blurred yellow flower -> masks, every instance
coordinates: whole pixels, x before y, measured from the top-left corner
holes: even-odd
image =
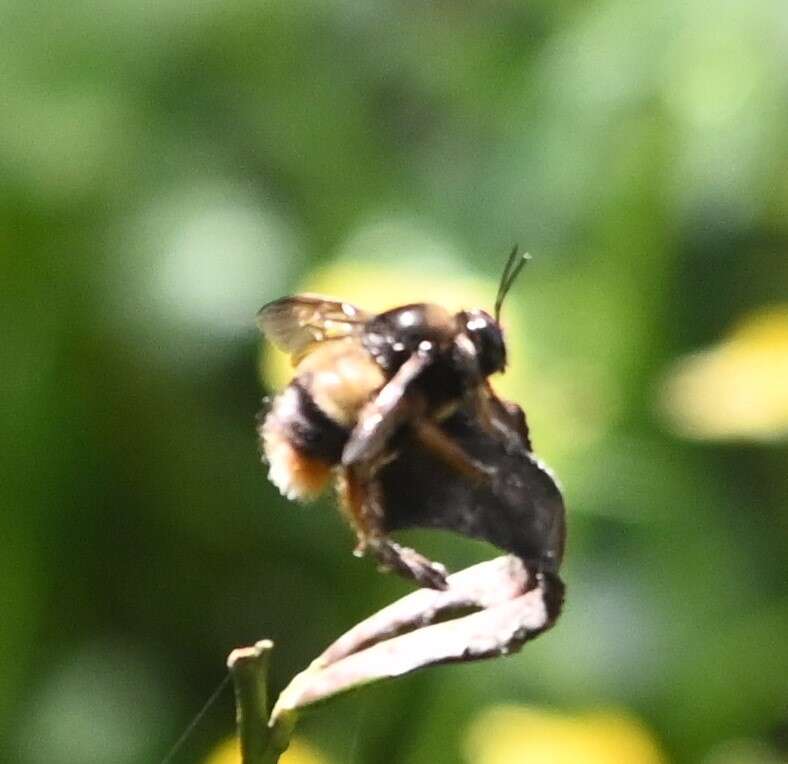
[[[618,712],[596,712],[578,715],[571,715],[520,706],[502,706],[485,710],[472,724],[465,740],[465,758],[471,764],[662,764],[666,762],[653,737],[641,723],[624,713]]]
[[[298,739],[292,739],[287,750],[279,759],[280,764],[328,764],[328,760],[311,746]],[[219,743],[204,761],[204,764],[241,764],[241,758],[239,740],[235,735]]]
[[[698,439],[727,439],[774,440],[788,435],[788,304],[762,310],[750,315],[716,346],[679,360],[668,373],[662,388],[660,404],[673,428],[681,434]]]

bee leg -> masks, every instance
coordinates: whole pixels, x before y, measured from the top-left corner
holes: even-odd
[[[477,484],[485,484],[491,482],[497,470],[475,460],[451,438],[444,433],[435,423],[427,419],[422,419],[411,424],[411,428],[419,442],[435,456],[440,459],[450,467]]]
[[[383,535],[383,516],[380,503],[371,501],[369,487],[369,482],[362,474],[362,468],[358,467],[342,468],[338,471],[337,490],[340,505],[347,520],[356,534],[358,543],[355,552],[359,556],[364,554],[371,538]]]
[[[525,446],[526,450],[532,451],[527,424],[523,410],[516,404],[498,398],[488,380],[483,386],[472,393],[472,398],[469,402],[476,414],[477,420],[487,433],[498,439],[502,438],[505,443],[512,443],[515,448]]]
[[[380,487],[364,466],[359,466],[345,469],[340,486],[340,493],[345,510],[358,538],[358,544],[354,553],[358,555],[371,554],[383,568],[391,570],[428,588],[444,590],[448,587],[446,580],[447,571],[443,565],[431,561],[411,548],[401,546],[389,538],[385,533],[383,525],[384,515]]]
[[[411,548],[402,546],[385,536],[372,538],[367,540],[366,549],[374,555],[382,567],[393,571],[407,578],[414,580],[423,587],[441,590],[445,590],[449,587],[446,580],[447,572],[442,564],[431,561]]]
[[[415,580],[420,586],[434,589],[443,590],[448,589],[446,568],[441,564],[430,560],[413,549],[398,544],[382,532],[378,532],[368,538],[365,546],[383,568],[393,571],[406,578]],[[383,517],[383,507],[380,484],[373,479],[368,485],[367,496],[373,517]],[[379,531],[379,524],[375,530]]]
[[[432,362],[432,356],[429,351],[415,353],[408,359],[370,402],[360,412],[358,422],[351,432],[342,452],[342,464],[346,467],[360,466],[365,463],[372,464],[379,458],[386,448],[392,435],[404,424],[417,418],[424,410],[426,403],[421,395],[413,394],[412,385]]]

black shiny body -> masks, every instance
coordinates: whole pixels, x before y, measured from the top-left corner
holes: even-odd
[[[365,325],[362,338],[363,345],[383,369],[392,374],[414,353],[423,348],[422,343],[429,343],[439,359],[443,362],[450,362],[450,354],[451,343],[458,330],[454,317],[439,307],[423,303],[400,306],[377,315]]]
[[[422,376],[420,387],[427,395],[432,405],[437,405],[460,398],[468,388],[476,385],[490,374],[504,369],[506,359],[503,339],[497,323],[483,311],[463,312],[451,314],[439,306],[427,303],[415,303],[395,308],[377,315],[365,325],[362,337],[362,344],[390,378],[415,352],[429,354],[433,360]],[[469,331],[467,327],[470,322],[477,329]],[[467,342],[459,342],[460,337]]]

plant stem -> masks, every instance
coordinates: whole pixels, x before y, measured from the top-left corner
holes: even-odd
[[[293,724],[287,717],[270,727],[267,685],[268,671],[273,641],[261,640],[251,647],[239,648],[230,653],[227,664],[234,682],[236,702],[236,717],[243,764],[275,764],[288,745]]]

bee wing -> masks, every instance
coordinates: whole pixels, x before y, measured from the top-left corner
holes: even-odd
[[[304,356],[312,345],[330,339],[337,339],[359,333],[372,316],[368,313],[348,303],[314,294],[302,294],[278,299],[263,306],[257,314],[258,327],[273,344],[291,355],[294,365]]]

